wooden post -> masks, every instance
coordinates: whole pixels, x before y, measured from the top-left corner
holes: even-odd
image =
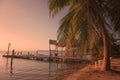
[[[99,62],[95,61],[95,68],[98,68],[98,63]]]
[[[10,73],[12,73],[12,71],[13,67],[12,69],[13,61],[13,57],[15,53],[14,48],[12,51],[11,62],[10,70],[11,68]]]
[[[11,43],[9,43],[8,46],[8,50],[7,55],[9,55],[9,51]]]
[[[57,56],[59,56],[59,51],[58,40],[56,41],[57,51]]]
[[[100,67],[101,68],[103,60],[102,62],[102,60],[98,60],[98,67]]]
[[[61,47],[61,57],[63,57],[63,47]]]
[[[51,46],[49,42],[49,53],[50,51],[49,57],[51,57]]]
[[[55,53],[55,57],[58,57],[58,45],[56,43],[55,47],[56,45]]]

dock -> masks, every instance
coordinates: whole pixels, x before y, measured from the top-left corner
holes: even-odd
[[[74,57],[67,57],[65,58],[57,56],[58,57],[53,56],[53,57],[46,56],[42,56],[28,55],[3,55],[3,57],[9,58],[13,57],[14,58],[22,59],[33,60],[46,61],[50,62],[48,61],[53,62],[73,62],[80,63],[84,61],[85,62],[90,62],[87,60]]]

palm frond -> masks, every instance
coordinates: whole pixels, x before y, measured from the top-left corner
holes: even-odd
[[[65,7],[70,5],[70,4],[72,0],[49,0],[49,7],[50,13],[54,18],[55,13],[56,14]]]

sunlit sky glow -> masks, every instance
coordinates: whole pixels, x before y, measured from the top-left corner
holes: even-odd
[[[49,11],[48,8],[48,0],[0,0],[0,51],[3,50],[7,50],[7,47],[8,43],[11,43],[11,49],[22,50],[48,50],[48,43],[49,39],[56,39],[56,36],[57,30],[59,26],[59,20],[65,15],[66,11],[63,11],[61,12],[56,16],[54,18],[50,17]]]

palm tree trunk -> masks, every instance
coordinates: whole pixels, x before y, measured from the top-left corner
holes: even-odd
[[[104,46],[103,47],[104,51],[103,52],[103,63],[101,69],[102,71],[106,71],[110,70],[111,65],[110,64],[110,45],[111,47],[110,43],[109,38],[106,31],[104,23],[99,13],[98,12],[98,17],[101,25],[102,37]]]
[[[110,70],[110,42],[107,34],[106,31],[104,24],[103,23],[101,30],[102,28],[102,35],[104,47],[103,55],[105,56],[103,58],[102,71],[104,71]]]

